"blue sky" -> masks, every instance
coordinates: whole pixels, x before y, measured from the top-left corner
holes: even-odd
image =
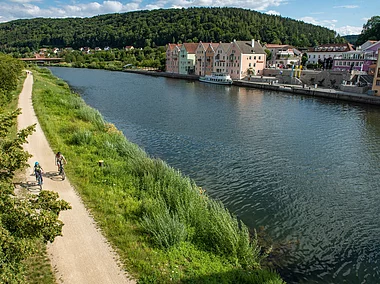
[[[341,35],[356,34],[360,33],[363,26],[371,16],[380,15],[380,0],[321,0],[317,1],[309,0],[118,0],[112,1],[90,0],[0,0],[0,22],[6,22],[17,19],[28,19],[38,17],[56,18],[75,17],[89,17],[102,14],[127,12],[141,10],[149,10],[163,8],[212,7],[235,7],[259,11],[263,13],[274,14],[330,28],[334,30]]]

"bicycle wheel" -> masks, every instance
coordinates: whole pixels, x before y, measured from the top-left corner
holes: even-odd
[[[61,172],[62,180],[65,180],[65,172],[62,166]]]
[[[43,183],[41,174],[39,174],[38,177],[38,184],[40,188],[41,191],[42,189],[42,183]]]

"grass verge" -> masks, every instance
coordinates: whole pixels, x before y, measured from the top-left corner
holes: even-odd
[[[66,167],[67,174],[107,238],[119,254],[126,269],[142,283],[284,283],[277,273],[261,267],[261,261],[266,255],[258,245],[256,236],[249,235],[247,227],[230,214],[221,203],[211,199],[190,179],[160,160],[151,158],[137,146],[131,143],[111,124],[105,122],[99,112],[87,106],[79,96],[71,92],[67,84],[53,76],[48,69],[39,69],[34,71],[33,103],[40,123],[54,151],[61,151],[69,161]],[[98,167],[98,160],[104,160],[104,166]]]
[[[23,269],[26,283],[33,284],[51,284],[55,283],[54,275],[51,269],[50,262],[47,256],[46,246],[42,240],[37,240],[34,246],[35,247],[34,254],[28,258],[23,261]],[[0,112],[5,111],[3,112],[12,111],[17,108],[19,95],[22,90],[26,75],[27,74],[23,73],[19,80],[16,90],[12,92],[12,100],[8,103],[0,108]],[[17,172],[13,182],[16,183],[21,182],[25,180],[25,169]],[[11,137],[15,138],[17,133],[17,126],[16,124],[11,128],[10,133]],[[17,194],[25,194],[25,192],[17,192]]]

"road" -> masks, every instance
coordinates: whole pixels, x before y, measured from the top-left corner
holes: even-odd
[[[57,237],[54,242],[48,245],[48,255],[58,283],[77,284],[85,283],[98,284],[108,284],[135,283],[121,267],[117,255],[107,242],[86,209],[78,195],[67,178],[63,182],[57,174],[57,168],[54,163],[54,154],[48,143],[35,115],[31,99],[33,83],[33,75],[27,71],[27,76],[21,93],[19,99],[19,106],[22,110],[22,114],[18,118],[18,129],[24,128],[32,124],[37,123],[36,132],[29,136],[28,141],[30,143],[24,145],[24,149],[34,156],[28,161],[31,167],[27,170],[26,177],[29,191],[38,194],[39,189],[35,184],[35,178],[31,175],[33,166],[36,160],[39,162],[44,170],[44,189],[51,190],[57,192],[61,198],[68,201],[71,205],[73,209],[61,212],[59,217],[64,223],[63,232],[63,237]]]

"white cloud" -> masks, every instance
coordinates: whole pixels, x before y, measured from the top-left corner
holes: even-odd
[[[25,3],[38,2],[42,2],[42,0],[9,0],[9,2],[18,3],[24,4]]]
[[[203,6],[212,7],[243,7],[246,9],[250,9],[260,11],[264,11],[271,7],[277,7],[282,4],[286,3],[286,0],[254,0],[256,1],[248,0],[168,0],[167,3],[166,8],[173,7],[179,8],[196,7],[205,7]]]
[[[40,17],[46,17],[44,18],[53,17],[55,18],[60,17],[87,17],[101,14],[134,11],[140,9],[141,0],[132,1],[126,4],[125,5],[118,1],[104,1],[101,3],[97,2],[85,3],[75,3],[71,5],[60,5],[56,7],[40,8],[39,6],[29,3],[29,0],[13,0],[14,4],[9,2],[2,4],[0,11],[0,22],[5,22],[17,19]]]
[[[278,12],[273,10],[270,10],[265,13],[267,14],[272,15],[276,15],[278,16],[282,15]]]
[[[345,35],[349,35],[360,34],[363,27],[347,26],[338,27],[335,25],[339,22],[335,19],[331,20],[318,20],[312,17],[304,17],[299,19],[299,20],[316,25],[326,27],[335,31],[342,36]]]
[[[340,6],[335,6],[332,8],[341,8],[350,9],[354,9],[360,7],[357,5],[344,5]]]
[[[341,36],[348,35],[356,35],[361,33],[362,29],[362,27],[347,26],[343,26],[335,29]]]
[[[101,2],[79,3],[75,0],[72,1],[71,4],[64,4],[60,1],[57,7],[49,6],[36,5],[43,0],[11,0],[1,4],[0,15],[0,23],[17,19],[40,17],[88,17],[101,14],[126,12],[147,9],[149,10],[163,8],[177,8],[200,7],[242,7],[253,10],[264,11],[272,7],[277,7],[288,2],[285,0],[198,0],[159,0],[142,6],[142,0],[133,0],[124,4],[120,1],[114,0],[108,0]],[[273,10],[266,12],[275,15],[279,15],[279,13]]]

